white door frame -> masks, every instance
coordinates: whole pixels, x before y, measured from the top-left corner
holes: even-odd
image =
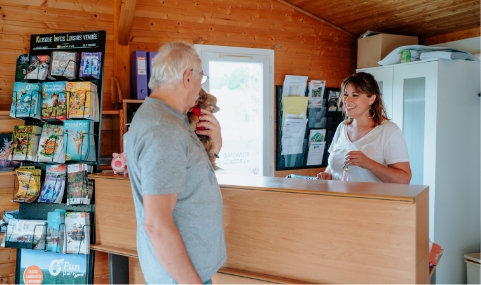
[[[264,66],[263,79],[263,92],[262,109],[263,113],[262,138],[261,140],[262,144],[263,159],[261,161],[260,175],[265,176],[274,176],[274,97],[274,54],[274,50],[265,49],[234,47],[207,45],[202,45],[196,44],[194,46],[202,59],[213,56],[213,52],[218,57],[225,60],[241,62],[262,62],[265,66],[267,63],[267,71]],[[202,63],[203,70],[208,70],[208,60],[203,60]],[[203,86],[209,91],[209,81]]]

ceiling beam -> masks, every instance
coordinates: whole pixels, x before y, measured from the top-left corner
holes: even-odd
[[[127,38],[127,42],[124,46],[119,44],[119,39],[118,35],[120,34],[118,23],[120,18],[120,11],[122,4],[122,2],[127,0],[114,0],[114,31],[113,29],[114,37],[114,53],[113,62],[114,64],[113,75],[117,80],[120,86],[120,93],[122,94],[122,98],[126,99],[130,98],[130,49],[129,41]],[[118,97],[114,97],[116,98],[112,98],[112,102],[118,101]],[[115,92],[112,89],[111,92]],[[129,33],[130,35],[130,28]]]
[[[128,45],[130,39],[130,35],[133,21],[136,7],[137,0],[122,0],[121,2],[120,13],[118,21],[118,41],[120,45]]]
[[[328,21],[309,12],[284,0],[276,0],[279,2],[309,17],[329,26],[335,29],[339,30],[357,38],[359,36],[347,30]]]

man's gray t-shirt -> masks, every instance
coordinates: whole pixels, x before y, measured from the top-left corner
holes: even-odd
[[[149,238],[143,226],[144,220],[143,195],[179,194],[173,213],[173,217],[182,237],[189,256],[195,268],[203,282],[209,280],[226,260],[226,253],[222,219],[223,214],[221,193],[214,171],[204,147],[188,123],[186,115],[175,110],[162,101],[148,97],[137,111],[128,132],[124,137],[126,144],[127,164],[132,188],[137,221],[137,247],[139,259],[146,282],[150,284],[161,283],[175,283],[174,279],[165,270],[157,258]]]

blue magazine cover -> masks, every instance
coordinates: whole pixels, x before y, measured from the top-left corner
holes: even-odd
[[[66,161],[95,161],[95,143],[93,135],[94,129],[94,125],[93,121],[87,120],[65,120],[64,123],[64,137],[65,157]]]
[[[14,118],[29,117],[40,119],[41,115],[41,85],[36,83],[14,82],[14,87],[12,97],[12,103],[10,111],[10,116]]]
[[[80,254],[67,254],[48,252],[40,250],[21,249],[19,284],[88,284],[88,273],[87,269],[88,259],[88,255]]]

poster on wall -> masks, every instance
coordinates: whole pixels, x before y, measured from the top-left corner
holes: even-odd
[[[87,284],[87,269],[88,255],[80,254],[64,254],[51,252],[47,252],[40,250],[21,249],[19,284]]]

